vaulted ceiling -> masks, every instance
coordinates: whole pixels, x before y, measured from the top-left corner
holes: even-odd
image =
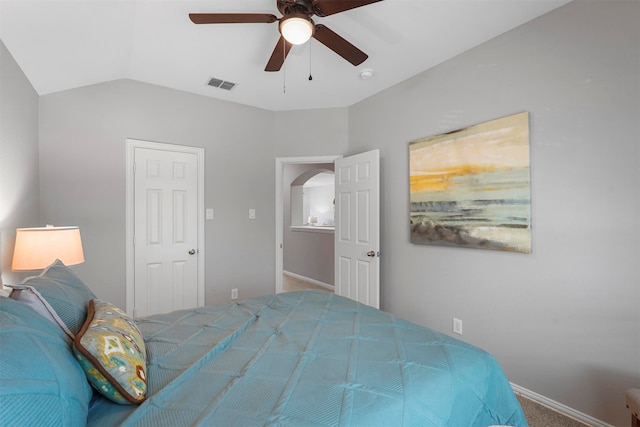
[[[0,0],[0,37],[38,93],[42,95],[101,82],[126,78],[220,99],[277,111],[348,106],[443,62],[494,37],[565,4],[569,0],[386,0],[322,18],[314,17],[314,21],[325,25],[368,54],[369,59],[355,67],[314,39],[303,45],[293,47],[280,72],[265,72],[264,68],[279,37],[278,24],[231,24],[195,25],[188,18],[189,13],[230,12],[279,14],[275,0]],[[229,91],[207,85],[211,77],[237,84]],[[362,70],[371,70],[372,76],[366,80],[360,77]]]

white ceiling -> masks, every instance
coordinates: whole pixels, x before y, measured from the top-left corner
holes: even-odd
[[[356,68],[315,40],[292,49],[281,72],[271,73],[263,71],[279,36],[277,24],[237,24],[195,25],[188,18],[189,12],[251,12],[279,14],[274,0],[0,0],[0,37],[38,93],[42,95],[101,82],[126,78],[275,111],[349,106],[568,2],[570,0],[387,0],[323,18],[314,17],[315,23],[322,23],[367,53],[370,58]],[[233,82],[238,85],[230,92],[206,85],[211,77]],[[374,77],[362,81],[358,75],[362,69],[374,69]],[[309,81],[310,70],[314,80]]]

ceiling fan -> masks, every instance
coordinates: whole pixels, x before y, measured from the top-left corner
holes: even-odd
[[[340,36],[322,24],[315,24],[311,17],[313,16],[324,17],[377,2],[383,0],[276,0],[277,8],[283,16],[282,18],[266,13],[190,13],[189,17],[194,24],[253,23],[268,23],[279,22],[280,37],[264,70],[272,73],[280,70],[293,44],[304,44],[311,36],[355,66],[359,65],[367,59],[368,55]]]

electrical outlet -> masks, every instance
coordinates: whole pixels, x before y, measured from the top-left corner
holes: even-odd
[[[206,219],[209,220],[213,220],[214,218],[214,210],[210,208],[206,209]]]
[[[233,300],[238,299],[238,290],[237,288],[233,288],[231,291],[231,299]]]
[[[455,318],[453,318],[453,332],[460,335],[463,335],[463,327],[462,320]]]
[[[249,209],[249,219],[255,219],[256,217],[256,210],[252,208],[253,209]]]

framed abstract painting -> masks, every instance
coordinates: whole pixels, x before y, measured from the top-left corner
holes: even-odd
[[[531,253],[531,221],[529,131],[529,113],[523,112],[514,115],[478,124],[462,129],[413,141],[409,145],[410,215],[410,235],[413,243],[487,249]]]

